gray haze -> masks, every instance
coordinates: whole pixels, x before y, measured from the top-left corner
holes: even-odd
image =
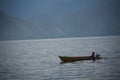
[[[75,37],[94,36],[120,36],[120,28],[119,30],[120,24],[120,1],[118,0],[0,0],[0,40],[5,40],[24,39],[34,39],[53,38],[58,38]]]

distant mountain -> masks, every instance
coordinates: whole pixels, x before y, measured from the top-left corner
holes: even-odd
[[[4,13],[0,12],[0,40],[5,40],[24,39],[34,39],[53,38],[61,38],[72,37],[91,36],[119,36],[120,34],[120,9],[120,5],[116,4],[110,4],[112,5],[107,5],[90,8],[89,8],[68,13],[66,12],[64,15],[59,13],[55,15],[55,12],[53,16],[53,14],[40,14],[32,16],[30,19],[26,20],[22,20],[18,18],[11,16],[8,15]]]
[[[57,37],[73,37],[90,36],[113,36],[120,35],[120,5],[118,4],[111,4],[107,5],[101,6],[94,7],[94,6],[92,7],[81,10],[82,9],[72,12],[71,12],[67,14],[62,15],[59,13],[55,15],[49,14],[50,13],[46,14],[42,14],[33,16],[30,20],[36,24],[40,24],[44,25],[45,30],[47,30],[47,29],[52,32],[50,33],[55,33],[57,35],[55,31],[58,30],[65,35],[60,35]]]
[[[111,4],[113,5],[108,5],[97,7],[89,8],[85,10],[84,8],[84,10],[75,12],[71,14],[69,14],[63,18],[63,24],[67,24],[64,26],[70,26],[66,29],[71,28],[69,29],[72,34],[71,35],[73,34],[79,36],[100,36],[98,35],[103,36],[116,35],[120,35],[120,5],[118,4],[119,5],[115,4],[116,5]],[[72,27],[73,26],[75,27]]]
[[[16,39],[28,39],[35,38],[39,37],[35,35],[38,34],[37,32],[33,31],[34,27],[35,26],[30,23],[23,20],[19,19],[15,17],[9,16],[7,14],[0,12],[0,40],[9,40],[13,39],[11,40]],[[42,32],[41,33],[42,35]]]
[[[45,25],[39,24],[34,24],[28,21],[22,20],[18,18],[12,16],[8,16],[7,14],[0,12],[0,40],[14,40],[18,39],[16,40],[23,39],[34,39],[49,38],[56,38],[61,36],[65,34],[56,27],[55,26],[49,27],[49,24],[47,28]]]

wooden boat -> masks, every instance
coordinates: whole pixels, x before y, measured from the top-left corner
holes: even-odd
[[[71,62],[83,60],[91,60],[102,59],[100,57],[96,57],[86,56],[72,56],[74,57],[70,56],[59,56],[59,58],[60,58],[62,62]]]

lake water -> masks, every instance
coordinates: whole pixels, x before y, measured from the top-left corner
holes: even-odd
[[[32,40],[22,40],[4,41],[0,41],[0,80],[120,80],[120,36],[115,36],[117,37],[98,37],[78,38],[72,38],[54,39],[50,39]],[[61,64],[59,63],[61,62],[58,56],[72,56],[87,55],[91,55],[92,50],[93,51],[97,52],[96,53],[101,55],[104,59],[98,60],[97,59],[94,63],[92,60],[88,61],[79,61],[71,63]]]

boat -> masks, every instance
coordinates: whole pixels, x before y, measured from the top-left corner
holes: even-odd
[[[71,62],[83,60],[96,60],[97,58],[97,60],[102,58],[98,56],[94,57],[90,56],[59,56],[59,58],[60,58],[62,62]]]

